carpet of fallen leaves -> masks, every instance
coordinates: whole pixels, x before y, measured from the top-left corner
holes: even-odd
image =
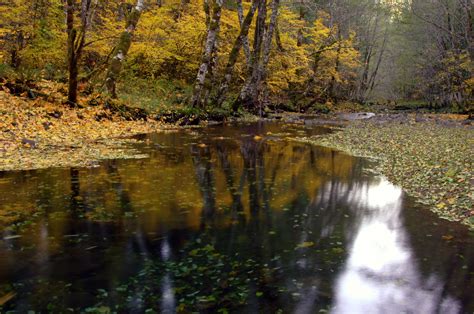
[[[35,100],[14,96],[4,90],[0,90],[0,171],[13,170],[23,170],[53,167],[86,166],[93,166],[101,159],[132,158],[140,158],[144,156],[132,148],[134,140],[129,138],[137,134],[148,133],[160,130],[164,128],[163,124],[153,120],[145,121],[128,121],[99,105],[82,108],[72,108],[57,102],[39,98]]]
[[[409,194],[413,196],[422,203],[426,204],[441,217],[449,220],[461,222],[474,229],[474,129],[470,126],[459,125],[454,127],[432,122],[417,123],[413,120],[403,124],[391,122],[385,123],[357,122],[353,123],[340,131],[327,135],[311,138],[305,138],[303,141],[337,149],[356,156],[373,158],[379,161],[377,171],[384,175],[393,183],[399,185]]]

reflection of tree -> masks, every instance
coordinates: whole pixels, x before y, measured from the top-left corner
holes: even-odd
[[[216,144],[217,148],[217,153],[225,178],[227,189],[231,195],[232,201],[231,210],[233,219],[236,219],[236,214],[243,211],[243,206],[241,198],[243,188],[246,177],[246,168],[242,173],[239,182],[235,182],[234,174],[234,170],[228,158],[229,151],[228,147],[219,142]]]
[[[474,240],[465,233],[469,232],[462,226],[452,223],[440,223],[436,215],[424,209],[419,210],[420,205],[414,204],[412,198],[405,198],[403,206],[409,208],[409,210],[403,210],[402,213],[406,228],[408,232],[408,241],[410,246],[415,254],[420,272],[425,278],[425,280],[429,279],[432,274],[437,274],[442,278],[443,286],[440,300],[450,294],[456,296],[461,304],[461,308],[468,309],[472,302],[472,292],[474,288],[473,272],[474,268],[474,252],[472,248]],[[435,240],[427,241],[427,235],[431,235],[430,239],[437,239]],[[435,257],[432,252],[436,252]]]
[[[116,160],[111,160],[106,163],[105,169],[107,174],[108,180],[116,198],[120,216],[125,215],[128,213],[136,213],[128,190],[123,182],[122,177],[119,171],[119,166]],[[127,241],[125,250],[130,251],[137,250],[141,256],[146,257],[150,256],[150,244],[143,230],[143,226],[138,220],[133,220],[132,223],[135,226],[128,226],[128,228],[135,230],[134,237],[132,237]]]
[[[261,143],[247,138],[243,140],[241,147],[241,152],[244,162],[244,168],[247,172],[248,183],[249,201],[250,209],[251,213],[256,213],[260,210],[259,195],[260,195],[257,184],[257,161],[262,158]]]
[[[80,199],[80,189],[79,170],[76,168],[71,168],[70,171],[70,175],[71,197],[71,209],[74,211],[78,210],[82,208],[82,203]]]
[[[215,214],[216,203],[216,199],[213,172],[213,168],[211,160],[211,152],[209,147],[200,147],[192,146],[191,149],[196,176],[196,179],[200,189],[203,201],[202,218],[202,227],[206,226],[213,218]]]
[[[125,212],[132,212],[132,203],[129,194],[123,184],[122,179],[118,170],[117,162],[114,160],[112,160],[107,163],[106,168],[107,174],[111,183],[112,188],[116,195],[121,209]]]
[[[349,254],[343,270],[339,275],[336,285],[336,293],[334,312],[343,314],[349,310],[357,313],[376,308],[382,312],[391,312],[395,313],[410,312],[430,313],[434,312],[449,313],[456,313],[460,311],[459,302],[451,296],[446,288],[446,281],[435,272],[431,272],[428,278],[424,278],[417,265],[413,248],[409,243],[406,229],[402,214],[403,210],[402,190],[381,179],[378,183],[366,184],[359,189],[353,189],[352,194],[349,200],[352,205],[351,210],[358,213],[352,222],[354,231],[349,248]],[[352,287],[359,287],[364,293],[354,294]],[[450,275],[449,271],[444,274]]]

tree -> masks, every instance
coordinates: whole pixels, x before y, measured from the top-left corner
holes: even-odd
[[[79,29],[75,25],[75,21],[76,5],[75,0],[67,0],[66,13],[67,17],[66,17],[68,40],[68,68],[69,72],[68,89],[68,103],[71,105],[77,105],[77,99],[78,79],[79,71],[79,62],[84,49],[87,31],[89,30],[96,5],[98,0],[81,0],[81,6],[80,15],[81,19]]]
[[[266,25],[267,7],[266,1],[259,1],[258,13],[254,38],[254,48],[249,69],[249,73],[247,79],[242,88],[238,98],[235,102],[233,108],[235,111],[241,105],[243,105],[250,109],[255,110],[258,106],[260,114],[262,114],[262,102],[258,99],[263,90],[261,85],[265,83],[267,76],[267,66],[269,61],[270,53],[272,46],[273,37],[276,25],[280,3],[280,0],[273,0],[271,7],[271,14],[269,23]]]
[[[193,95],[191,103],[193,107],[203,107],[203,100],[202,96],[205,82],[212,59],[212,55],[216,45],[219,32],[220,28],[220,24],[221,14],[223,4],[223,0],[212,0],[212,12],[207,32],[207,36],[204,48],[201,65],[200,66],[196,78]]]
[[[241,29],[239,34],[229,55],[228,62],[225,69],[224,77],[220,85],[216,98],[216,106],[221,107],[226,98],[227,92],[232,79],[233,71],[235,65],[237,61],[240,50],[243,45],[245,51],[246,51],[245,44],[248,43],[248,35],[250,28],[256,9],[258,5],[262,0],[254,0],[247,14],[241,23]],[[250,60],[247,57],[247,52],[246,55],[246,60]]]
[[[116,88],[116,83],[122,69],[124,61],[127,55],[130,48],[132,42],[132,38],[138,23],[139,19],[144,8],[144,0],[137,0],[136,6],[131,9],[126,18],[126,25],[125,29],[121,34],[117,44],[114,50],[113,57],[107,73],[106,80],[106,86],[108,91],[114,99],[117,97]]]

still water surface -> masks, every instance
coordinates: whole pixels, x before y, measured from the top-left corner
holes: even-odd
[[[186,130],[143,137],[138,147],[149,159],[107,161],[91,169],[55,169],[0,173],[0,300],[7,301],[0,310],[22,313],[31,310],[46,312],[164,312],[187,311],[214,312],[220,311],[306,313],[472,313],[474,309],[474,237],[463,227],[439,219],[385,179],[372,174],[370,162],[328,149],[290,141],[290,137],[317,135],[329,131],[295,125],[261,124],[222,126],[199,130]],[[8,228],[14,220],[18,225],[17,229]]]

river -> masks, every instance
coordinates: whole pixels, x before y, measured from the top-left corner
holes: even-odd
[[[440,219],[384,178],[373,173],[374,163],[329,149],[298,142],[294,138],[322,134],[330,130],[291,124],[267,123],[244,124],[184,130],[141,136],[136,148],[148,158],[104,161],[94,168],[71,169],[59,168],[29,171],[0,172],[0,300],[0,312],[107,312],[151,313],[198,312],[358,313],[474,313],[474,236],[463,226]]]

